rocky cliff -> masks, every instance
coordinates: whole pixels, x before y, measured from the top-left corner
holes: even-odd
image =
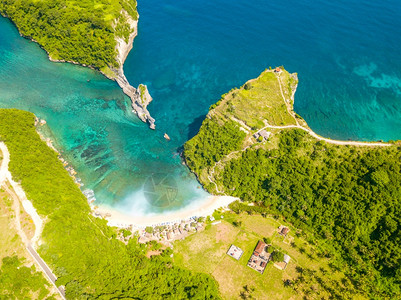
[[[116,81],[122,89],[125,94],[131,99],[133,110],[142,121],[149,124],[150,129],[155,129],[155,120],[150,115],[149,111],[147,110],[147,106],[152,100],[146,85],[140,84],[137,89],[131,85],[124,74],[123,65],[129,53],[133,46],[133,41],[137,34],[137,29],[138,21],[134,19],[123,10],[121,13],[125,18],[130,27],[130,34],[127,42],[124,38],[116,36],[117,45],[116,46],[117,55],[116,59],[119,65],[119,69],[112,69],[113,74],[102,73],[109,78]]]

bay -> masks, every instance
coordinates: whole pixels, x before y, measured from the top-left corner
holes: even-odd
[[[144,0],[137,3],[140,15],[139,32],[124,68],[127,77],[133,85],[146,83],[154,100],[148,108],[156,120],[157,130],[152,132],[131,113],[128,99],[115,83],[92,70],[74,65],[49,62],[44,51],[35,44],[22,38],[7,19],[0,18],[0,107],[13,107],[28,110],[45,119],[58,148],[77,171],[86,188],[94,189],[98,204],[107,205],[127,214],[138,215],[166,212],[204,201],[208,194],[202,190],[196,179],[181,162],[178,151],[185,141],[195,135],[210,105],[217,101],[222,94],[259,75],[265,68],[283,65],[289,72],[298,72],[300,81],[295,98],[295,109],[318,134],[335,139],[352,140],[393,140],[401,138],[401,22],[401,11],[395,0],[363,2],[357,1],[266,1],[256,0],[251,2],[215,0],[207,2],[199,1]],[[160,187],[167,187],[168,194],[160,194]],[[166,131],[172,141],[167,141],[162,137]]]

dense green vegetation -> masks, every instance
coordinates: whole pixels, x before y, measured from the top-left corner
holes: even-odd
[[[189,167],[196,172],[199,172],[201,168],[210,167],[230,152],[240,149],[243,141],[246,135],[244,132],[240,131],[238,125],[232,121],[226,122],[223,127],[213,119],[206,118],[203,122],[202,127],[202,132],[200,132],[192,139],[184,145],[184,150],[186,154],[186,161]]]
[[[0,272],[0,299],[29,299],[33,297],[32,292],[36,292],[36,299],[55,299],[52,297],[45,297],[48,295],[48,291],[45,287],[48,283],[41,273],[36,271],[34,266],[30,267],[23,266],[22,261],[17,256],[3,257]]]
[[[258,206],[250,207],[246,205],[233,204],[233,209],[239,212],[243,210],[264,213],[274,213],[282,215],[298,227],[315,231],[326,244],[331,253],[340,252],[345,262],[351,266],[349,275],[354,279],[357,287],[372,295],[391,296],[400,295],[401,273],[401,202],[401,153],[399,147],[377,148],[358,148],[331,145],[313,140],[308,134],[301,130],[289,130],[281,134],[279,149],[267,150],[262,149],[245,151],[241,158],[231,160],[218,178],[230,195],[237,196],[243,200],[255,202]]]
[[[370,279],[366,280],[365,274],[374,274],[372,267],[382,276],[391,287],[388,292],[400,293],[401,276],[401,226],[400,222],[401,216],[401,155],[399,147],[364,149],[352,147],[340,147],[312,140],[304,131],[292,130],[281,134],[279,149],[250,151],[245,152],[242,157],[227,164],[221,177],[225,187],[236,189],[230,194],[255,202],[290,219],[296,226],[315,230],[323,240],[332,241],[333,251],[341,252],[345,260],[356,269],[353,275],[362,284],[371,285]],[[376,289],[385,288],[385,286],[370,287]],[[243,176],[239,174],[252,174],[252,176]]]
[[[284,259],[284,253],[280,252],[279,250],[275,249],[273,251],[270,249],[267,251],[271,253],[271,258],[273,262],[282,262]]]
[[[246,211],[253,213],[281,215],[305,232],[313,232],[319,243],[324,245],[328,256],[340,256],[349,276],[357,289],[373,298],[401,297],[401,148],[395,145],[390,147],[367,147],[339,146],[316,140],[303,130],[287,128],[281,131],[275,130],[270,142],[252,147],[224,161],[214,172],[213,180],[225,193],[256,204],[254,207],[239,203],[232,204],[231,208],[237,212]],[[195,172],[210,172],[209,166],[215,164],[217,160],[212,161],[216,154],[221,152],[220,142],[210,141],[206,151],[196,136],[190,143],[191,147],[197,149],[196,155],[190,151],[185,152],[186,160],[191,162],[188,166]],[[202,126],[198,136],[219,136],[219,126]],[[210,192],[216,191],[206,175],[199,178]],[[226,109],[221,115],[230,113]]]
[[[27,195],[41,215],[48,218],[42,236],[43,243],[39,249],[39,253],[50,266],[58,278],[57,285],[65,285],[67,297],[71,299],[88,298],[109,299],[113,298],[158,299],[219,299],[216,283],[209,275],[191,272],[174,266],[170,257],[171,249],[164,250],[161,255],[146,259],[147,246],[138,244],[133,238],[126,245],[115,238],[116,231],[106,225],[106,221],[92,216],[87,201],[64,168],[56,153],[43,142],[35,131],[33,114],[17,110],[4,110],[0,111],[0,139],[6,143],[10,153],[10,170],[15,180],[20,182]]]
[[[52,59],[72,61],[102,69],[113,67],[117,67],[116,54],[116,46],[115,35],[127,40],[130,33],[130,28],[127,22],[127,15],[136,20],[138,17],[135,0],[79,0],[43,0],[39,1],[31,0],[0,0],[0,13],[10,18],[17,26],[21,34],[37,41],[49,54]],[[121,10],[125,10],[128,14],[122,14]]]

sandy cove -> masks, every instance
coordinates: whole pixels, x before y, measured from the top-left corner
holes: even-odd
[[[134,229],[140,229],[149,226],[159,225],[163,223],[174,224],[179,224],[183,221],[187,221],[194,217],[204,217],[211,216],[216,209],[223,208],[227,208],[230,203],[241,199],[230,196],[222,196],[210,195],[207,198],[192,205],[191,204],[176,211],[157,214],[138,216],[134,216],[122,213],[112,208],[105,206],[98,205],[85,195],[87,198],[92,210],[92,214],[96,217],[102,217],[108,221],[108,225],[123,228],[131,227]],[[56,152],[64,166],[77,185],[82,186],[79,179],[75,176],[76,172],[67,162],[53,144],[53,141],[49,138],[45,138],[38,129],[37,131],[42,140],[46,142],[48,146]],[[45,125],[47,121],[37,119],[35,123],[36,127]],[[0,167],[0,183],[3,175]],[[38,234],[39,237],[40,230]]]
[[[148,226],[180,224],[183,221],[187,221],[194,217],[204,217],[211,216],[216,209],[223,208],[227,208],[229,204],[239,199],[239,198],[228,196],[217,196],[211,195],[205,200],[192,206],[190,205],[177,211],[169,212],[158,214],[139,216],[133,216],[122,213],[109,207],[101,206],[92,209],[92,213],[96,216],[101,216],[108,220],[108,225],[123,228],[132,227],[132,229],[140,229]],[[27,198],[21,186],[12,179],[12,175],[8,170],[8,165],[10,158],[8,150],[5,144],[0,142],[0,148],[3,153],[3,160],[0,169],[0,186],[5,180],[9,181],[20,199],[26,212],[30,215],[34,222],[35,226],[35,234],[32,239],[32,243],[35,247],[39,241],[43,227],[43,221],[32,204]]]
[[[227,196],[215,196],[211,195],[204,202],[192,207],[185,207],[177,211],[145,216],[133,216],[127,215],[108,207],[102,206],[97,207],[94,211],[95,214],[103,216],[108,221],[108,225],[124,228],[131,226],[135,229],[143,228],[149,226],[173,224],[179,224],[183,221],[189,220],[193,217],[206,217],[212,215],[215,210],[221,208],[227,208],[229,204],[239,199],[235,197]]]

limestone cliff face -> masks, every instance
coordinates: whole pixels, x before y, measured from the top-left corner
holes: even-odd
[[[116,36],[117,46],[116,44],[117,55],[116,59],[119,64],[119,68],[112,70],[114,74],[112,76],[105,74],[108,78],[116,81],[122,89],[125,94],[131,99],[133,110],[142,121],[149,124],[150,129],[155,129],[155,120],[150,115],[149,111],[147,110],[147,106],[152,100],[146,85],[140,85],[137,89],[131,86],[124,74],[123,65],[129,53],[133,46],[133,41],[137,34],[137,29],[138,21],[133,19],[128,13],[123,10],[121,13],[125,18],[130,27],[131,31],[128,42],[121,37]]]

